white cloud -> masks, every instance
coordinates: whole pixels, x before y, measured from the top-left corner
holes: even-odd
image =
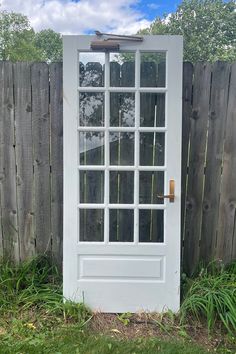
[[[158,4],[154,3],[150,3],[147,5],[150,9],[155,10],[157,9],[161,6]]]
[[[65,34],[80,34],[95,30],[116,32],[122,34],[134,34],[140,29],[150,25],[150,21],[146,20],[142,14],[135,9],[138,0],[81,0],[77,2],[70,0],[2,0],[1,5],[1,10],[19,12],[25,14],[30,20],[31,24],[36,31],[47,28],[51,28],[56,31]]]

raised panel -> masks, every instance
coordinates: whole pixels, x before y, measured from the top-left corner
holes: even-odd
[[[164,257],[136,256],[102,256],[92,255],[90,256],[79,256],[78,259],[78,275],[79,279],[110,279],[139,280],[146,280],[150,279],[155,280],[163,280],[163,267]]]

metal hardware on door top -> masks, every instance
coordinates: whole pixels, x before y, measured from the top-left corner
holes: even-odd
[[[99,31],[95,31],[95,33],[100,39],[96,41],[92,41],[90,46],[92,50],[97,51],[117,51],[120,49],[120,45],[119,41],[143,41],[143,37],[136,36],[120,35],[113,34],[103,33]],[[102,36],[106,36],[103,40],[99,37],[104,37]]]
[[[167,195],[157,195],[158,198],[163,199],[168,198],[171,204],[172,203],[173,203],[175,199],[175,182],[172,178],[169,182],[169,194]]]
[[[143,37],[139,36],[127,35],[120,35],[116,34],[104,33],[101,32],[96,30],[95,33],[98,37],[105,36],[110,36],[113,38],[106,38],[105,40],[122,40],[139,41],[143,41]]]

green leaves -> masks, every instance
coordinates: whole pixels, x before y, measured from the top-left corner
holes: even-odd
[[[129,312],[125,312],[127,313],[124,313],[117,315],[117,319],[120,321],[126,326],[130,323],[130,319],[132,316],[133,315]]]
[[[29,22],[28,18],[22,14],[11,12],[2,11],[0,14],[0,60],[23,61],[44,61],[49,62],[62,60],[62,40],[61,35],[50,29],[41,31],[39,33],[35,33]]]
[[[43,30],[35,34],[35,43],[37,48],[41,51],[42,55],[42,60],[49,62],[62,61],[62,38],[60,34],[55,32],[50,29],[46,29],[48,30]]]
[[[182,322],[186,321],[187,317],[190,315],[198,319],[202,318],[206,318],[208,327],[209,330],[213,329],[216,321],[221,321],[226,330],[231,334],[236,333],[236,270],[235,263],[225,269],[218,269],[218,273],[213,265],[213,270],[207,269],[200,273],[198,277],[193,280],[186,294],[182,304],[180,313]]]
[[[62,293],[62,280],[58,273],[57,268],[51,264],[50,258],[43,255],[32,259],[31,261],[25,262],[17,266],[15,266],[9,263],[0,263],[0,316],[7,312],[13,315],[22,311],[34,311],[45,312],[45,317],[54,315],[60,318],[62,322],[71,320],[75,321],[82,326],[91,318],[91,312],[81,303],[76,303],[69,301],[64,301]]]
[[[163,19],[157,18],[150,27],[141,32],[145,34],[172,34],[183,35],[184,39],[184,60],[192,62],[201,61],[208,61],[213,62],[217,60],[224,60],[231,61],[236,60],[236,3],[233,1],[224,2],[223,0],[183,0],[176,12]]]

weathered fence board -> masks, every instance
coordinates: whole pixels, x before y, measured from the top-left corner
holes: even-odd
[[[181,190],[182,194],[181,199],[181,203],[182,207],[181,212],[181,223],[182,227],[181,232],[183,238],[184,232],[184,220],[185,214],[186,192],[186,188],[188,168],[188,160],[189,144],[190,124],[190,120],[192,112],[192,89],[193,81],[192,83],[193,77],[193,65],[190,63],[184,63],[183,68],[183,93],[182,100],[183,104],[182,109],[182,142],[183,140],[182,147],[182,185]]]
[[[226,262],[231,259],[236,259],[236,108],[235,104],[236,100],[236,63],[232,65],[229,92],[226,127],[223,162],[223,170],[221,184],[221,192],[219,214],[219,223],[217,243],[217,251],[216,256]]]
[[[62,64],[52,63],[49,68],[50,80],[50,98],[51,136],[51,224],[52,246],[52,253],[53,257],[59,265],[62,261],[62,241],[63,237],[62,233],[63,229],[63,121],[62,117],[63,113],[62,78]]]
[[[14,97],[15,121],[16,153],[17,179],[16,183],[17,187],[17,205],[18,223],[20,252],[20,259],[24,259],[34,255],[35,251],[34,219],[33,190],[33,183],[34,179],[33,170],[32,120],[31,111],[32,113],[31,86],[31,65],[28,63],[18,63],[13,66],[14,80]]]
[[[207,149],[205,168],[205,177],[204,192],[202,210],[202,225],[200,247],[200,259],[208,262],[214,259],[217,236],[218,222],[219,202],[220,194],[221,174],[222,160],[223,156],[224,138],[226,118],[229,81],[230,65],[226,63],[218,62],[212,66],[212,79],[210,105],[209,109]]]
[[[202,210],[202,201],[205,159],[208,118],[208,112],[210,93],[211,71],[211,64],[197,63],[194,69],[193,102],[193,107],[191,119],[190,137],[189,165],[186,208],[185,232],[184,237],[184,269],[188,272],[197,265],[199,257],[199,242],[201,234]]]
[[[51,224],[51,218],[50,213],[51,209],[50,204],[50,156],[50,128],[49,105],[49,74],[48,65],[45,63],[34,63],[31,68],[32,82],[32,125],[33,139],[34,161],[34,199],[35,221],[35,230],[36,252],[40,253],[51,250],[51,232],[50,228]]]
[[[0,118],[0,185],[1,207],[1,222],[3,237],[3,256],[7,258],[10,257],[19,262],[19,243],[17,210],[16,191],[16,172],[15,149],[15,138],[14,115],[13,77],[13,64],[9,62],[0,62]]]
[[[62,117],[62,63],[55,63],[48,65],[44,63],[18,63],[0,62],[0,255],[17,261],[25,259],[42,252],[50,252],[58,265],[62,263],[63,177],[62,138],[63,134]],[[183,135],[182,158],[182,210],[181,214],[183,245],[183,270],[189,274],[193,272],[200,261],[207,262],[214,258],[219,258],[226,262],[236,258],[236,111],[235,107],[236,97],[236,64],[218,62],[214,64],[199,63],[194,66],[190,63],[184,63],[183,78]],[[164,101],[161,95],[145,93],[141,98],[141,124],[157,124],[164,127]],[[133,64],[129,63],[122,66],[118,63],[112,63],[111,85],[130,85]],[[129,104],[131,97],[118,94],[111,96],[114,124],[123,120],[122,113],[124,102],[128,97]],[[101,65],[97,63],[89,63],[83,68],[83,85],[89,84],[91,70],[95,71],[99,81],[103,81],[103,73]],[[142,176],[149,186],[160,181],[151,176]],[[142,72],[153,71],[157,66],[142,64]],[[91,119],[101,115],[102,103]],[[142,189],[143,198],[152,198],[151,194]],[[157,80],[165,80],[160,74]],[[156,185],[152,189],[156,192]]]

